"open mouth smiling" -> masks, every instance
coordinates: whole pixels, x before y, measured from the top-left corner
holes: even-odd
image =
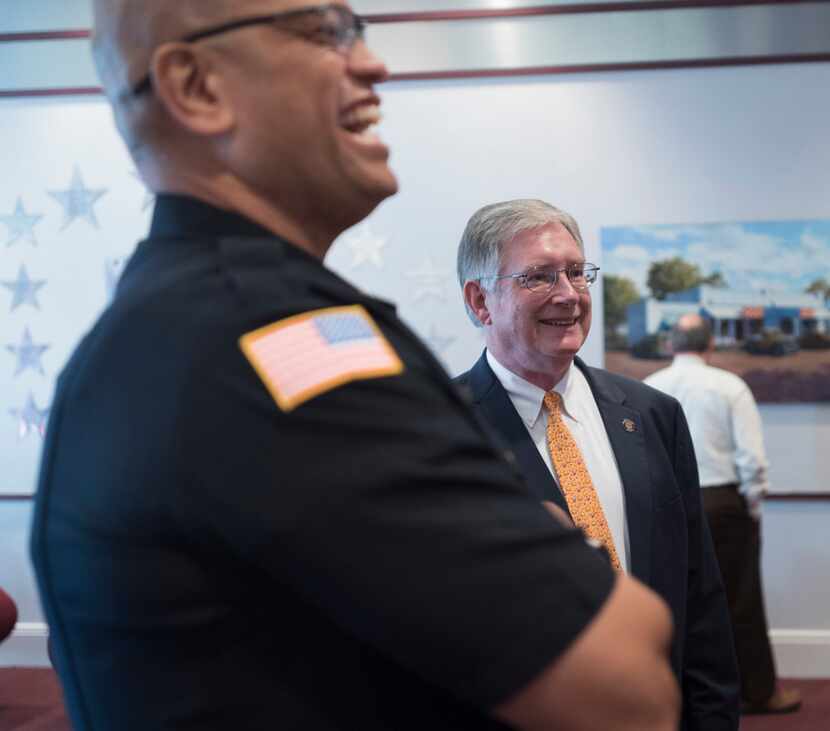
[[[364,134],[380,122],[381,117],[379,109],[376,105],[365,105],[353,109],[343,116],[341,120],[341,127],[354,134]]]
[[[351,105],[341,113],[339,122],[342,129],[358,138],[368,141],[379,141],[374,129],[381,119],[379,100],[375,97],[369,97]]]
[[[544,325],[550,326],[563,327],[569,327],[574,325],[578,322],[579,318],[577,317],[570,317],[572,318],[560,319],[540,319],[539,322]]]

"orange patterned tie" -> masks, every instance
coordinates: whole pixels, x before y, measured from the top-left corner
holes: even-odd
[[[575,524],[582,529],[589,538],[597,540],[605,546],[610,556],[612,564],[616,570],[621,570],[618,555],[602,508],[580,451],[572,435],[563,421],[561,411],[561,397],[559,393],[552,391],[545,394],[544,403],[549,411],[547,427],[547,435],[549,450],[559,481],[560,486]]]

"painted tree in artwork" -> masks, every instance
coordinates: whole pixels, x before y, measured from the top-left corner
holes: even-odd
[[[717,271],[705,276],[697,265],[678,257],[653,262],[649,268],[647,284],[653,296],[659,300],[665,299],[668,294],[685,290],[703,284],[718,287],[726,287],[726,282],[721,273]]]
[[[710,286],[723,288],[728,286],[726,281],[723,276],[721,272],[715,270],[712,274],[702,278],[701,284],[705,284]]]
[[[826,299],[830,299],[830,283],[827,279],[822,277],[813,281],[804,291],[811,294],[817,294]]]
[[[626,276],[606,275],[603,279],[603,303],[604,325],[606,336],[616,333],[618,327],[626,321],[628,305],[638,301],[641,297],[634,282]]]

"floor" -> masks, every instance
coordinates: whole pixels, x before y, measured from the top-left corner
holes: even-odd
[[[3,668],[0,672],[0,731],[72,731],[63,709],[60,689],[55,674],[51,669]],[[803,709],[797,713],[777,716],[753,716],[742,719],[741,731],[830,731],[830,679],[824,680],[798,680],[782,681],[783,686],[801,689],[804,701]]]

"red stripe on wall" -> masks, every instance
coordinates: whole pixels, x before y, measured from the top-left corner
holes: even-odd
[[[815,0],[632,0],[628,2],[603,2],[538,6],[506,9],[480,9],[410,12],[371,14],[363,16],[369,23],[390,23],[490,19],[553,15],[558,15],[682,9],[777,5],[789,5],[815,2]]]
[[[607,72],[720,67],[825,62],[830,61],[830,52],[817,54],[800,54],[728,58],[696,59],[619,63],[574,65],[526,67],[501,69],[479,69],[396,73],[390,75],[390,81],[404,81],[512,77],[531,75],[549,75],[596,72]]]
[[[489,19],[576,14],[683,9],[805,4],[814,3],[821,0],[631,0],[630,2],[622,1],[536,6],[505,9],[478,9],[385,13],[367,14],[363,16],[369,23],[398,23]],[[0,43],[11,42],[67,40],[88,38],[91,34],[88,29],[71,29],[65,30],[0,33]]]
[[[0,98],[54,97],[67,96],[94,95],[102,94],[102,89],[99,87],[67,87],[63,88],[4,90],[0,90]]]
[[[820,53],[728,58],[694,59],[620,63],[525,67],[498,69],[453,70],[392,73],[388,81],[413,81],[511,77],[601,72],[611,72],[744,66],[804,63],[830,62],[830,53]],[[88,95],[99,95],[103,90],[99,87],[66,87],[62,88],[45,88],[0,90],[0,98],[54,97]]]
[[[8,33],[0,33],[0,43],[9,42],[44,41],[65,40],[84,39],[89,38],[91,34],[89,30],[85,29],[79,29],[77,30],[41,31]]]

